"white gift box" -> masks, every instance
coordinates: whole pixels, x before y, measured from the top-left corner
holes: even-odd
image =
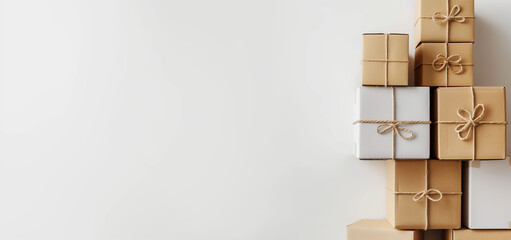
[[[471,229],[511,229],[511,161],[509,158],[505,160],[478,161],[465,164],[464,169],[464,207],[463,222],[465,226]]]
[[[354,102],[354,153],[357,158],[369,160],[388,159],[429,159],[430,155],[430,89],[426,87],[360,87],[356,90]],[[425,123],[405,124],[399,123],[393,127],[388,121],[421,121]],[[411,136],[412,132],[414,136],[410,139],[404,139]],[[376,123],[367,123],[367,121],[376,121]],[[393,118],[393,109],[395,115]]]

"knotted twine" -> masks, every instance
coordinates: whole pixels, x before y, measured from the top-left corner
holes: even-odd
[[[366,62],[384,62],[385,73],[384,86],[387,87],[388,85],[388,66],[389,62],[397,62],[408,63],[408,60],[390,60],[388,54],[388,50],[389,34],[386,33],[384,34],[385,38],[385,58],[383,59],[365,59],[361,61]]]
[[[472,149],[473,147],[472,156],[472,161],[476,161],[476,127],[485,124],[501,125],[505,125],[508,123],[504,121],[482,121],[486,110],[484,104],[475,104],[475,98],[474,87],[470,87],[471,97],[472,111],[462,108],[457,108],[457,115],[463,120],[459,121],[438,121],[434,124],[458,124],[455,129],[456,134],[460,140],[465,141],[472,137]]]
[[[446,0],[446,3],[448,15],[443,14],[440,12],[435,12],[432,17],[420,17],[423,18],[432,19],[435,23],[442,24],[446,23],[445,55],[441,54],[438,54],[431,64],[433,69],[438,72],[445,70],[446,75],[445,82],[445,86],[448,86],[448,82],[449,74],[448,69],[452,70],[456,74],[461,74],[463,71],[463,66],[471,66],[474,64],[469,64],[461,63],[462,59],[461,55],[457,54],[449,55],[448,48],[450,28],[450,23],[453,21],[460,23],[464,23],[467,18],[475,18],[472,16],[458,16],[462,8],[458,5],[454,5],[452,9],[450,7],[450,0]]]
[[[395,160],[395,135],[397,135],[403,139],[408,140],[413,139],[415,135],[413,131],[409,129],[399,126],[401,124],[431,124],[431,121],[400,121],[396,120],[395,108],[395,91],[394,87],[391,87],[392,97],[392,120],[358,120],[352,123],[354,125],[360,123],[368,123],[379,124],[376,129],[377,133],[380,134],[392,133],[392,156],[391,160]],[[405,136],[402,132],[409,133]]]
[[[461,195],[461,192],[442,192],[437,189],[430,189],[429,186],[428,176],[429,174],[429,160],[424,160],[425,164],[425,190],[418,192],[395,192],[394,195],[413,195],[413,201],[417,202],[423,199],[425,200],[425,223],[424,230],[427,230],[429,227],[429,201],[437,202],[441,200],[444,195]]]

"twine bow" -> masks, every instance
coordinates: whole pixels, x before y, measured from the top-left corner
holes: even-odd
[[[397,123],[392,122],[388,123],[384,123],[377,126],[377,133],[380,134],[385,134],[391,132],[395,135],[396,134],[402,138],[402,139],[409,140],[414,138],[414,133],[412,130],[399,126],[399,124]],[[404,136],[401,131],[403,131],[409,134],[408,135]]]
[[[432,63],[432,66],[435,71],[441,71],[445,69],[445,68],[450,69],[456,74],[459,74],[463,72],[463,67],[462,62],[461,64],[462,59],[461,55],[457,54],[454,54],[448,57],[442,54],[438,54]]]
[[[449,15],[446,15],[439,12],[435,12],[432,17],[432,20],[437,23],[444,23],[452,21],[455,21],[460,23],[465,22],[466,18],[463,16],[456,16],[460,13],[461,9],[459,5],[454,5],[452,9],[450,10]]]
[[[419,192],[416,193],[413,198],[414,201],[419,201],[425,197],[428,200],[435,202],[437,202],[441,200],[443,196],[442,192],[436,189],[429,189]],[[432,195],[438,195],[438,197],[432,197]]]
[[[479,124],[479,122],[483,117],[485,112],[485,108],[483,104],[479,104],[473,109],[472,113],[469,111],[463,108],[458,108],[457,111],[457,115],[466,122],[462,124],[457,125],[455,129],[459,139],[463,141],[464,141],[470,138],[471,134]],[[466,132],[465,136],[462,135]]]

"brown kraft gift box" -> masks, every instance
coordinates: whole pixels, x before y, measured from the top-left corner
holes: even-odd
[[[474,42],[474,0],[416,0],[416,15],[415,27],[415,46],[419,45],[422,42]]]
[[[415,86],[472,86],[474,74],[473,71],[473,43],[447,43],[447,47],[445,43],[422,43],[415,49]]]
[[[511,240],[511,230],[479,230],[461,229],[456,230],[444,230],[444,239],[447,240]]]
[[[387,219],[394,228],[399,229],[455,229],[460,228],[461,222],[461,177],[462,167],[460,161],[418,160],[387,160],[386,165],[386,182],[387,188],[386,211]]]
[[[368,220],[360,220],[352,224],[347,226],[347,240],[423,240],[423,231],[419,230],[399,230],[395,229],[385,220]]]
[[[405,86],[409,85],[408,80],[408,54],[409,38],[407,34],[400,34],[392,33],[390,34],[377,33],[373,34],[363,34],[363,49],[362,72],[362,85],[367,86]]]
[[[439,159],[444,160],[485,160],[504,159],[506,156],[506,96],[504,87],[471,87],[449,88],[442,87],[435,90],[433,96],[433,128],[432,145],[434,156]]]

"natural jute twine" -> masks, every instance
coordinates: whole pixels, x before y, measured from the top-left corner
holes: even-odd
[[[472,108],[472,111],[462,108],[457,108],[457,114],[463,121],[438,121],[434,124],[458,124],[455,129],[459,139],[465,141],[472,137],[472,149],[473,147],[472,156],[472,161],[476,161],[476,127],[483,124],[504,125],[508,123],[504,121],[482,121],[486,110],[484,104],[475,104],[475,98],[474,87],[470,87]]]
[[[358,120],[352,123],[354,125],[360,123],[366,123],[379,124],[376,129],[377,133],[380,134],[392,133],[392,160],[395,159],[395,135],[397,135],[403,139],[410,140],[416,136],[412,130],[399,126],[401,124],[431,124],[431,121],[400,121],[396,120],[395,108],[395,91],[394,87],[391,87],[392,97],[392,120]],[[402,132],[409,133],[405,136]]]
[[[436,189],[429,189],[429,184],[428,179],[429,171],[428,166],[429,160],[424,160],[425,164],[425,190],[418,192],[395,192],[394,195],[413,195],[413,201],[417,202],[423,199],[425,200],[425,223],[424,230],[427,230],[429,227],[429,201],[437,202],[441,200],[444,195],[461,195],[461,192],[442,192]]]
[[[475,18],[472,16],[458,16],[462,8],[458,5],[454,5],[451,10],[450,5],[450,0],[446,0],[447,9],[448,15],[443,14],[440,12],[435,12],[432,17],[422,17],[420,18],[431,19],[436,23],[441,24],[446,24],[445,55],[441,54],[438,54],[431,64],[433,69],[434,70],[439,72],[445,70],[446,75],[445,82],[445,86],[448,86],[448,82],[449,74],[448,70],[450,69],[454,74],[460,74],[464,71],[463,66],[473,66],[473,64],[462,63],[462,59],[461,55],[457,54],[449,55],[448,48],[450,28],[450,23],[453,21],[460,23],[464,23],[467,18]]]
[[[361,61],[366,62],[383,62],[385,66],[385,79],[384,86],[387,87],[388,85],[388,63],[391,62],[397,62],[408,63],[408,60],[390,60],[388,56],[388,50],[389,34],[386,33],[384,34],[385,38],[385,59],[365,59]]]

